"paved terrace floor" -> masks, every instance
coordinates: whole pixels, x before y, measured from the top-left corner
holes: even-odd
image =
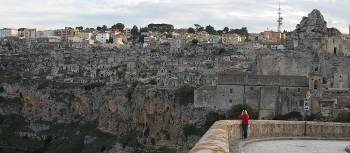
[[[344,149],[348,145],[350,145],[350,141],[324,140],[274,140],[270,141],[262,141],[250,143],[244,146],[243,149],[244,153],[346,153]]]

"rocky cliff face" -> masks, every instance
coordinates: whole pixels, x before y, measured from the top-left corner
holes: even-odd
[[[58,141],[65,138],[55,132],[48,134],[49,129],[55,129],[55,125],[65,125],[76,124],[76,128],[71,130],[78,132],[79,127],[91,123],[96,123],[96,128],[102,132],[111,134],[115,139],[110,140],[104,145],[96,144],[98,136],[91,136],[87,133],[81,133],[84,140],[94,146],[107,150],[116,150],[120,151],[126,149],[126,152],[136,152],[140,146],[148,148],[167,148],[171,151],[181,152],[185,152],[197,141],[199,137],[192,137],[186,138],[183,133],[183,126],[187,124],[199,123],[203,122],[206,114],[210,110],[200,110],[192,108],[192,106],[182,106],[176,102],[173,90],[157,89],[152,86],[145,86],[135,87],[129,97],[125,89],[117,90],[109,86],[98,88],[92,90],[72,89],[38,89],[34,86],[31,87],[27,86],[7,84],[1,84],[2,91],[0,95],[2,99],[1,102],[0,112],[3,117],[12,114],[24,117],[24,127],[13,132],[18,134],[24,132],[26,128],[33,124],[37,126],[31,130],[26,131],[29,138],[33,139],[37,136],[42,137],[44,142],[48,136],[53,141]],[[48,145],[48,151],[53,147]]]
[[[327,30],[327,22],[325,21],[323,16],[320,11],[315,9],[310,14],[309,12],[308,17],[303,17],[303,18],[300,23],[296,27],[297,31],[301,31],[312,32],[312,31],[316,32],[323,32]]]
[[[285,44],[288,49],[299,50],[306,50],[314,52],[318,54],[329,54],[329,53],[337,55],[342,55],[347,54],[345,51],[343,46],[342,35],[340,31],[334,28],[327,28],[327,23],[319,10],[313,10],[307,17],[303,17],[299,25],[297,25],[295,30],[287,34],[287,38]]]

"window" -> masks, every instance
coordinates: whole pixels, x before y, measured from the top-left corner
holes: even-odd
[[[233,89],[230,89],[230,93],[232,94],[233,93]]]
[[[250,87],[250,90],[254,90],[254,87]]]
[[[318,80],[315,80],[314,83],[314,89],[318,89],[319,85],[319,84]]]
[[[299,106],[303,107],[304,105],[304,101],[302,100],[299,101]]]
[[[327,78],[323,78],[322,80],[322,84],[327,84]]]
[[[319,71],[318,70],[318,67],[315,67],[315,72]]]
[[[300,90],[302,89],[298,88],[298,92],[302,91]]]
[[[334,51],[334,55],[337,55],[337,48],[335,46]]]
[[[232,103],[233,102],[231,98],[229,101],[229,103]]]

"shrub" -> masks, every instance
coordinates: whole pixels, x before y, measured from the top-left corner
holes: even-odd
[[[206,126],[209,130],[210,126],[211,126],[217,121],[226,119],[226,116],[218,113],[216,112],[210,112],[206,115],[205,128]]]
[[[253,110],[249,105],[239,104],[237,105],[232,106],[232,108],[227,112],[229,120],[230,119],[240,119],[240,115],[242,111],[243,110],[247,110],[248,114],[250,115],[250,119],[258,119],[259,115],[259,113]]]
[[[188,85],[184,85],[184,86],[177,88],[175,94],[177,99],[181,105],[184,105],[193,104],[194,92],[194,87]]]
[[[123,146],[124,147],[128,146],[131,147],[139,147],[142,145],[138,142],[137,138],[137,134],[136,130],[131,130],[129,131],[124,135],[120,137],[119,141]]]
[[[188,124],[184,126],[183,129],[183,134],[187,137],[191,135],[195,135],[200,136],[204,134],[205,130],[203,130],[199,128],[198,129],[195,125],[191,124]]]
[[[157,83],[157,81],[153,79],[152,78],[149,82],[149,84],[154,85],[158,84]]]
[[[321,118],[323,118],[321,114],[320,113],[318,114],[313,114],[305,116],[305,120],[308,121],[319,121],[323,119]]]
[[[191,43],[195,45],[199,43],[200,42],[196,39],[194,39],[191,41],[193,42]]]
[[[88,84],[84,86],[85,91],[86,90],[90,90],[104,86],[106,85],[103,83],[90,83],[92,84]]]
[[[290,112],[290,113],[283,115],[279,115],[274,117],[273,119],[276,120],[300,120],[298,121],[303,120],[303,117],[300,112]]]
[[[335,122],[350,123],[350,112],[348,112],[344,113],[346,112],[338,114],[336,118],[334,120]]]

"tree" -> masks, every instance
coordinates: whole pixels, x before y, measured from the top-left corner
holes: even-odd
[[[226,26],[223,30],[223,33],[228,33],[229,32],[229,28],[227,27]]]
[[[194,34],[195,33],[195,29],[191,27],[187,29],[187,33],[191,33]]]
[[[175,95],[177,99],[180,103],[181,105],[185,105],[185,106],[189,104],[192,104],[193,103],[194,93],[194,87],[187,85],[183,85],[185,86],[182,86],[176,89]]]
[[[226,116],[224,114],[220,114],[216,112],[210,111],[212,112],[209,112],[206,116],[205,127],[209,129],[216,121],[222,120],[226,119]]]
[[[223,30],[218,30],[217,33],[218,35],[222,35],[224,33]]]
[[[84,30],[83,29],[83,26],[79,26],[75,28],[78,29],[80,31]]]
[[[139,34],[138,29],[138,28],[135,24],[131,30],[131,35],[136,36]]]
[[[191,43],[195,45],[199,43],[200,42],[196,39],[194,39],[191,41],[193,42]]]
[[[124,31],[125,25],[122,23],[118,23],[114,25],[113,24],[112,29],[113,29],[117,30],[121,32]]]
[[[103,24],[102,29],[104,31],[108,30],[108,28],[105,24],[104,26]]]
[[[205,31],[210,34],[213,35],[217,34],[217,32],[213,26],[209,25],[207,27],[206,25]]]
[[[195,27],[197,32],[201,32],[205,30],[203,26],[202,28],[202,26],[198,24],[194,24]]]
[[[247,28],[245,27],[240,28],[242,29],[232,29],[228,32],[232,34],[234,33],[239,34],[241,36],[245,36],[247,39],[249,35]]]
[[[145,28],[140,28],[140,32],[149,32],[149,31],[148,27],[143,27]]]
[[[96,29],[99,31],[102,31],[102,27],[98,26]]]

